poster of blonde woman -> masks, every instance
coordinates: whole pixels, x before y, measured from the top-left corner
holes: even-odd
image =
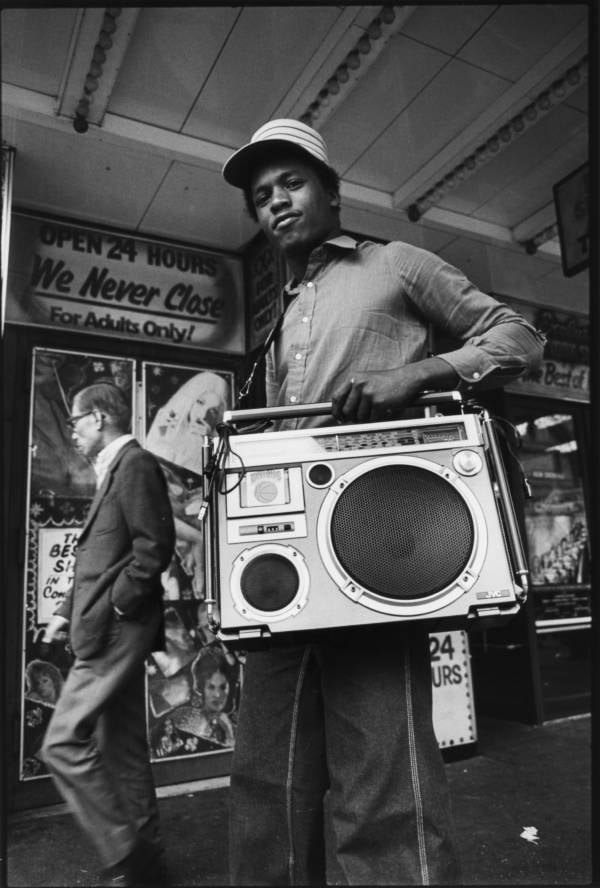
[[[241,665],[208,630],[202,618],[205,586],[202,529],[197,517],[202,499],[202,446],[206,435],[213,436],[225,410],[232,406],[234,380],[232,373],[198,368],[145,363],[143,369],[145,447],[158,457],[166,477],[176,525],[176,552],[170,565],[163,575],[166,647],[165,652],[155,652],[148,663],[148,723],[154,759],[204,753],[232,747],[241,677]],[[228,672],[228,711],[225,715],[231,727],[227,744],[206,744],[188,736],[181,742],[181,724],[185,714],[198,698],[193,671],[199,657],[210,649],[224,658]]]

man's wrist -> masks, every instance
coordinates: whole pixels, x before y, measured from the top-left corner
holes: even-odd
[[[432,356],[411,364],[406,365],[406,369],[412,373],[416,392],[420,392],[430,389],[440,390],[444,388],[452,387],[458,385],[460,381],[458,374],[454,368],[445,360],[436,356]]]

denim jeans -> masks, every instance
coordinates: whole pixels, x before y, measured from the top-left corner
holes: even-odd
[[[452,836],[449,796],[444,766],[433,729],[430,663],[427,634],[421,627],[400,625],[335,632],[334,637],[305,644],[277,646],[248,654],[231,779],[230,842],[230,876],[233,885],[326,885],[324,797],[328,789],[335,856],[348,885],[460,884],[460,870]]]

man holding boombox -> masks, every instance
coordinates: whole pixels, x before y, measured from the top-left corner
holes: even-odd
[[[460,884],[461,874],[454,841],[444,766],[433,729],[428,633],[422,624],[399,624],[330,631],[326,639],[278,645],[248,653],[231,782],[230,854],[231,880],[234,885],[326,885],[324,798],[328,789],[336,858],[349,884]],[[243,190],[248,212],[284,256],[290,277],[284,291],[285,317],[267,356],[266,393],[269,408],[332,401],[334,418],[284,419],[277,428],[296,428],[332,422],[372,422],[403,409],[422,391],[501,385],[540,363],[545,337],[514,311],[480,291],[460,272],[430,252],[405,243],[359,242],[341,233],[339,177],[330,163],[321,134],[298,120],[272,120],[256,131],[250,142],[232,155],[223,168],[225,181]],[[428,328],[431,323],[461,343],[460,347],[438,356],[428,355]]]

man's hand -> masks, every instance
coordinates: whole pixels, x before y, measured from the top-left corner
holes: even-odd
[[[399,368],[393,368],[388,371],[368,371],[358,372],[349,380],[336,389],[332,396],[332,413],[340,422],[372,422],[384,418],[387,413],[393,412],[409,405],[422,392],[428,389],[440,390],[457,385],[458,376],[452,367],[442,359],[434,357]]]
[[[43,643],[49,644],[55,642],[67,640],[67,628],[69,624],[69,620],[59,615],[53,615],[46,626],[41,639]]]

